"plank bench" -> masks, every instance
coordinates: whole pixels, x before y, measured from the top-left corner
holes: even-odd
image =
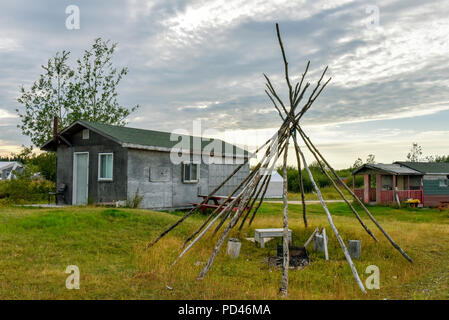
[[[261,248],[264,248],[264,238],[268,238],[281,237],[283,236],[283,228],[270,228],[266,229],[255,229],[255,233],[254,240],[259,243]],[[292,232],[289,228],[288,233],[289,242],[291,245],[292,241]]]

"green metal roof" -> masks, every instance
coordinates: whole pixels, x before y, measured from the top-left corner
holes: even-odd
[[[189,143],[190,151],[200,151],[199,148],[202,150],[213,141],[213,145],[217,147],[214,152],[219,153],[248,156],[248,151],[218,139],[208,140],[205,138],[175,134],[173,138],[178,138],[174,141],[170,140],[172,133],[166,132],[118,126],[82,120],[78,120],[65,129],[60,132],[60,135],[66,135],[71,133],[76,127],[80,125],[112,139],[119,143],[124,147],[130,148],[151,147],[167,151],[166,149],[170,149],[178,145],[181,139],[189,139]],[[53,142],[50,140],[41,148],[46,149]],[[194,142],[194,138],[198,138],[201,143],[201,148],[198,142]],[[221,152],[217,148],[221,144]]]
[[[449,163],[426,162],[425,162],[394,162],[396,163],[407,167],[420,172],[424,174],[444,174],[449,175]]]
[[[414,169],[399,165],[400,164],[363,164],[362,166],[356,169],[352,172],[352,175],[356,175],[359,174],[364,173],[371,170],[375,171],[379,171],[389,173],[395,175],[422,175],[421,172],[414,170]]]

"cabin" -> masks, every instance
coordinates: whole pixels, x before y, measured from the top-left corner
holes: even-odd
[[[53,137],[40,148],[45,151],[57,152],[57,183],[59,196],[57,202],[61,204],[83,205],[88,203],[107,204],[121,204],[138,196],[141,200],[139,207],[153,209],[174,209],[191,207],[193,203],[202,200],[201,195],[207,194],[222,183],[240,164],[245,163],[239,170],[217,193],[226,195],[233,191],[249,173],[248,159],[250,155],[247,151],[218,139],[209,139],[165,132],[110,125],[79,120],[59,132],[55,132]]]
[[[432,207],[439,206],[441,202],[449,202],[449,163],[417,162],[403,162],[399,161],[392,164],[365,164],[353,171],[353,188],[356,195],[365,203],[392,204],[398,201],[402,202],[412,199],[418,199],[423,206]],[[355,189],[355,177],[358,175],[364,175],[364,184],[363,188]]]
[[[13,161],[0,161],[0,180],[10,180],[16,177],[14,173],[21,173],[23,170],[23,166],[21,163]]]

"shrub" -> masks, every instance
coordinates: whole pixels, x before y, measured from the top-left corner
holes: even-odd
[[[140,196],[139,193],[139,189],[137,189],[133,198],[129,199],[126,200],[126,202],[125,207],[130,208],[138,208],[141,203],[143,199],[143,196]]]
[[[44,179],[31,179],[31,171],[27,168],[20,174],[16,174],[17,178],[15,179],[0,181],[0,198],[3,204],[24,203],[38,202],[47,201],[49,192],[56,190],[55,189],[55,183]]]

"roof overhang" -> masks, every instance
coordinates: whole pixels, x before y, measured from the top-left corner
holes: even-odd
[[[85,128],[90,130],[102,136],[115,142],[121,146],[125,148],[144,150],[164,152],[176,152],[186,154],[194,154],[210,156],[212,155],[202,151],[182,150],[184,149],[161,147],[144,145],[138,144],[126,143],[122,142],[111,136],[91,126],[87,123],[78,120],[73,123],[69,126],[62,130],[58,135],[58,141],[55,142],[54,139],[50,139],[40,147],[41,150],[48,151],[56,151],[58,144],[63,143],[69,146],[71,146],[68,136],[73,133],[79,130],[79,127]],[[233,154],[219,153],[215,152],[212,156],[217,157],[249,158],[253,157],[252,153],[247,152],[247,154]]]
[[[79,130],[79,127],[85,128],[90,130],[111,140],[121,145],[122,143],[113,137],[108,135],[101,131],[100,131],[86,123],[77,120],[69,126],[63,129],[58,135],[58,139],[56,142],[53,138],[44,143],[40,148],[41,150],[48,151],[56,151],[58,144],[63,143],[71,147],[71,144],[68,138],[68,135]]]
[[[375,164],[363,164],[362,166],[354,170],[352,173],[353,176],[359,174],[361,172],[370,170],[386,174],[393,175],[407,175],[405,176],[414,175],[421,176],[424,174],[420,172],[412,169],[410,168],[406,168],[410,170],[406,172],[398,172],[385,167],[381,167]]]

